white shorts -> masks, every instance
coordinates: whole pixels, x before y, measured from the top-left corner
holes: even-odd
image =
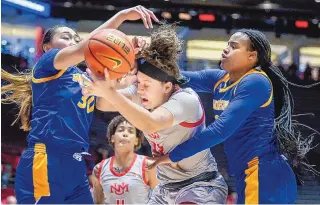
[[[164,185],[158,185],[153,191],[150,199],[148,204],[179,204],[185,202],[192,202],[198,204],[225,204],[228,192],[228,188],[226,183],[223,178],[219,173],[219,176],[214,179],[210,181],[202,181],[196,182],[176,191],[172,190],[165,189]]]

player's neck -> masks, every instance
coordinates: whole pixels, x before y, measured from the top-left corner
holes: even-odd
[[[239,71],[229,72],[230,79],[231,83],[233,83],[240,79],[240,78],[248,72],[248,70],[243,70]]]
[[[115,151],[115,163],[120,166],[125,167],[129,166],[134,158],[135,153],[131,151],[127,152],[120,152]]]

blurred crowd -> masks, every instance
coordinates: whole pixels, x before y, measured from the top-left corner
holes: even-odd
[[[92,128],[90,133],[91,137],[92,145],[90,149],[91,156],[87,156],[86,160],[88,171],[88,176],[90,176],[93,168],[96,163],[113,155],[112,148],[108,145],[107,140],[99,135],[105,135],[105,132],[107,125],[113,117],[117,115],[117,113],[102,113],[97,111],[94,116],[101,121],[101,125],[98,125],[98,128]],[[21,147],[14,151],[14,153],[10,152],[14,149],[2,149],[1,158],[2,158],[1,173],[1,181],[2,197],[1,195],[2,204],[15,204],[16,202],[13,191],[15,171],[20,156],[24,148]],[[35,52],[34,48],[17,46],[13,54],[12,49],[12,45],[7,42],[2,42],[1,51],[2,63],[2,67],[12,73],[17,67],[20,71],[31,67],[35,58]],[[300,65],[290,64],[292,65],[278,65],[286,77],[292,82],[298,84],[311,84],[320,81],[320,67],[313,67],[308,64]],[[186,65],[183,65],[184,70],[196,70],[208,68],[213,65],[217,68],[217,63],[200,60],[198,61],[186,62]],[[138,150],[139,154],[150,156],[151,154],[149,145],[145,140],[140,150]],[[237,198],[235,191],[230,188],[229,191],[229,195],[227,199],[227,204],[233,204],[236,202]],[[227,181],[229,177],[225,168],[221,168],[221,172]],[[6,148],[6,144],[2,144],[2,148]],[[104,128],[100,129],[99,126]],[[24,138],[20,140],[25,140]]]

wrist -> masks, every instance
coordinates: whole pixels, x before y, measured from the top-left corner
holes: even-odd
[[[127,20],[126,9],[124,10],[119,11],[116,15],[123,21],[126,21]]]
[[[107,88],[109,89],[106,89],[102,97],[107,100],[111,103],[113,102],[114,98],[114,97],[117,92],[116,90],[112,88]]]

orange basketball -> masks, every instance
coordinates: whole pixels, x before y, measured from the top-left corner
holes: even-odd
[[[104,69],[107,68],[110,75],[110,79],[118,79],[122,77],[126,74],[133,68],[135,59],[134,49],[132,44],[129,38],[123,33],[117,30],[113,29],[105,29],[100,31],[93,36],[89,39],[85,51],[85,60],[88,67],[99,77],[104,77]]]

